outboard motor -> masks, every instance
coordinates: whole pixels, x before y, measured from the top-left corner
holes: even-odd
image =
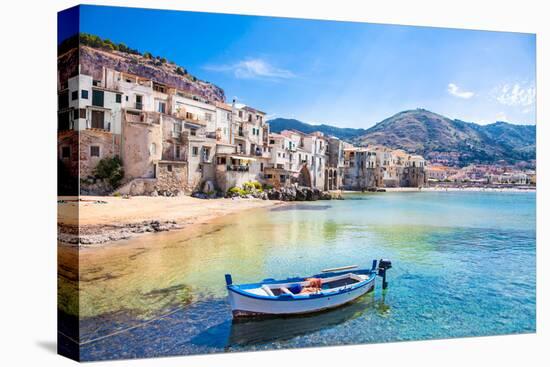
[[[390,260],[380,259],[378,263],[378,275],[383,277],[382,284],[382,289],[386,289],[388,285],[388,283],[386,280],[386,272],[387,270],[392,268],[392,265]]]

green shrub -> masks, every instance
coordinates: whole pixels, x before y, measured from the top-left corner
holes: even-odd
[[[176,73],[180,75],[185,75],[185,71],[182,67],[178,66],[175,70]]]
[[[232,187],[228,190],[228,194],[232,195],[232,196],[236,195],[243,196],[247,194],[247,192],[241,188],[237,187]]]
[[[144,57],[148,59],[152,59],[153,57],[151,53],[149,52],[145,52],[143,53],[143,57]]]
[[[250,182],[245,182],[243,185],[243,189],[249,192],[253,190],[262,191],[263,191],[262,185],[259,182],[255,181],[248,181]]]
[[[110,158],[105,158],[101,159],[93,171],[94,177],[105,180],[110,184],[112,188],[117,188],[124,176],[124,172],[121,159],[117,156]]]
[[[263,184],[263,190],[269,190],[273,189],[273,186],[269,184],[265,184],[264,186]]]

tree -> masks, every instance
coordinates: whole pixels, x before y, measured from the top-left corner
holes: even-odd
[[[124,176],[124,172],[123,168],[122,161],[119,156],[111,157],[101,159],[98,163],[93,172],[94,176],[97,178],[105,180],[110,184],[112,188],[117,188]]]
[[[128,46],[127,46],[123,43],[119,43],[118,46],[118,50],[122,52],[128,52]]]

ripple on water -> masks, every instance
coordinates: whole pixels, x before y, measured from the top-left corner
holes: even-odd
[[[89,340],[121,331],[117,335],[84,345],[81,356],[83,360],[126,358],[363,343],[534,332],[536,303],[535,288],[535,195],[525,194],[465,193],[428,193],[400,194],[386,193],[354,196],[357,200],[336,201],[327,206],[314,203],[287,205],[271,210],[255,211],[225,218],[208,227],[189,234],[173,232],[136,238],[116,246],[86,252],[80,258],[80,306],[84,316],[80,321],[82,337]],[[370,265],[372,258],[390,258],[395,266],[388,272],[389,288],[382,293],[378,285],[375,292],[347,306],[325,313],[308,317],[233,323],[225,296],[223,274],[230,272],[239,283],[272,277],[278,278],[298,274],[314,274],[324,268],[358,263]],[[71,267],[60,268],[61,289],[73,292]],[[74,307],[70,297],[65,297],[68,310]]]

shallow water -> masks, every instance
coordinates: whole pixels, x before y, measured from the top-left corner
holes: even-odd
[[[209,225],[198,226],[191,231],[161,233],[118,242],[100,249],[80,250],[80,286],[79,290],[81,359],[91,360],[348,344],[535,332],[535,193],[459,192],[401,193],[351,194],[342,201],[304,203],[275,210],[256,210],[223,218]],[[229,307],[225,299],[224,273],[231,273],[236,283],[257,281],[268,277],[283,278],[288,276],[314,274],[325,268],[354,264],[369,266],[372,259],[391,258],[394,267],[388,272],[390,287],[385,291],[381,290],[379,281],[374,292],[345,307],[308,317],[232,323]],[[75,307],[69,298],[64,304],[68,313]]]

